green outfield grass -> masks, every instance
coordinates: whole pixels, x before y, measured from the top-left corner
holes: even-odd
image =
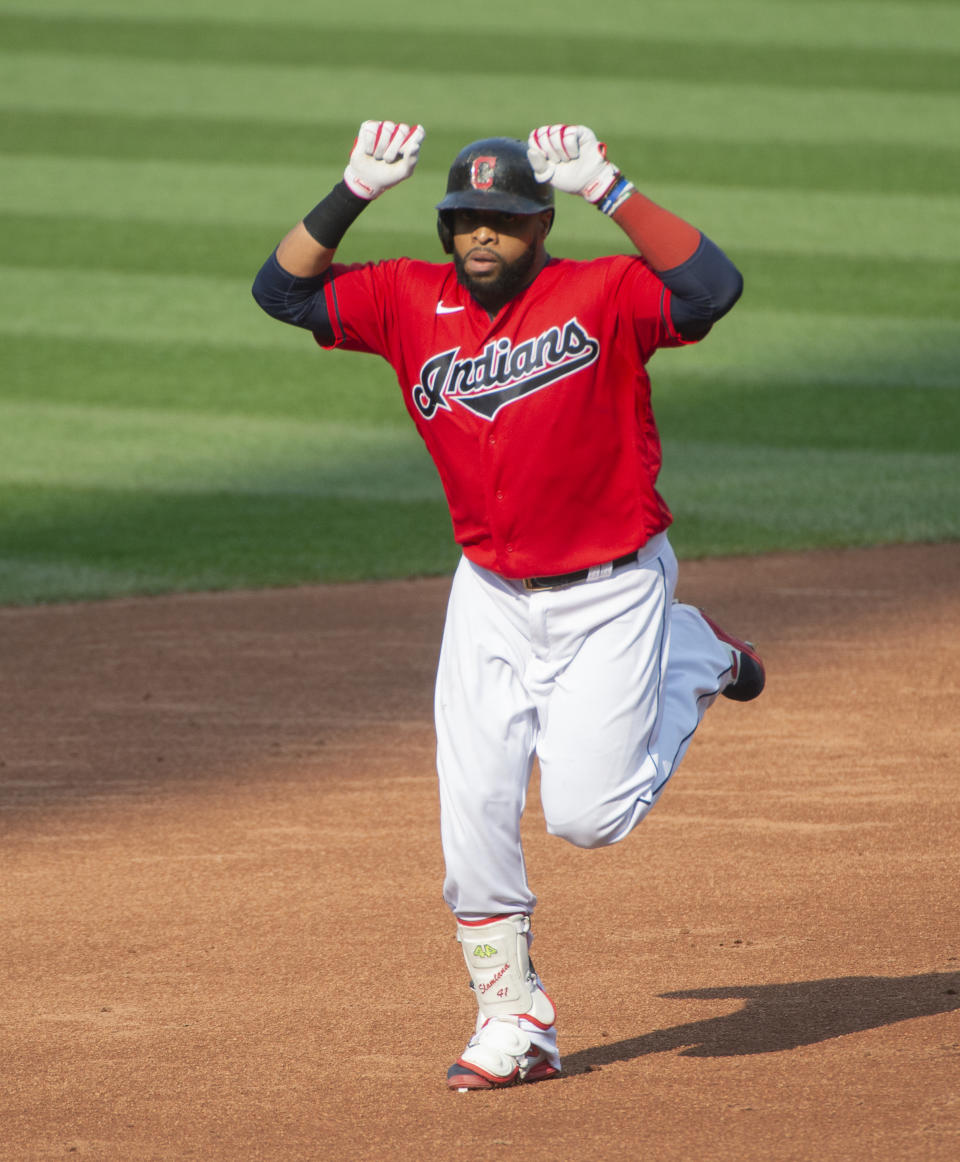
[[[694,221],[730,253],[746,275],[744,300],[700,347],[659,353],[650,367],[666,456],[661,486],[677,518],[672,538],[682,556],[960,538],[960,6],[904,0],[677,0],[671,5],[612,0],[583,26],[583,6],[573,0],[487,1],[481,22],[501,32],[492,42],[475,36],[455,7],[428,0],[329,7],[311,0],[83,0],[0,0],[0,604],[448,572],[457,556],[437,477],[402,406],[390,369],[372,357],[319,353],[309,336],[267,319],[249,297],[252,276],[278,239],[338,179],[360,120],[396,114],[425,123],[428,133],[415,178],[372,205],[340,248],[345,261],[402,254],[440,259],[433,216],[451,156],[466,141],[495,132],[520,136],[546,120],[586,121],[608,142],[612,157],[648,193]],[[580,201],[562,198],[550,249],[576,258],[617,251],[618,230]]]

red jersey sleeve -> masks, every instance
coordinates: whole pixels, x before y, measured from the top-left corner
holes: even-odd
[[[333,344],[324,343],[317,337],[317,342],[326,349],[341,347],[345,349],[388,356],[389,337],[398,299],[397,284],[401,278],[405,260],[388,260],[383,262],[347,265],[334,263],[329,269],[329,276],[324,288],[326,307],[333,336]]]
[[[626,256],[609,267],[607,301],[615,304],[619,333],[628,343],[632,341],[638,363],[645,365],[658,348],[682,346],[695,341],[682,338],[677,332],[672,322],[670,309],[671,293],[645,261],[639,256]]]

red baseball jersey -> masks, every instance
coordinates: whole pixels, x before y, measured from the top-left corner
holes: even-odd
[[[670,524],[672,515],[656,489],[662,450],[650,403],[650,384],[645,365],[657,348],[682,344],[670,321],[670,292],[639,257],[616,256],[583,262],[551,259],[535,280],[492,319],[459,283],[453,266],[402,259],[352,266],[334,265],[325,292],[336,347],[378,354],[394,367],[407,407],[441,476],[457,542],[473,562],[510,578],[558,574],[593,566],[633,551]]]

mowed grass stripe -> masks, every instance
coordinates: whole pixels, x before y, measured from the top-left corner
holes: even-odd
[[[709,0],[671,0],[670,5],[644,5],[640,20],[634,0],[611,0],[590,12],[590,30],[617,38],[634,29],[637,36],[690,40],[715,39],[718,43],[902,47],[935,49],[960,42],[960,19],[955,5],[934,0],[803,0],[728,0],[721,6]],[[306,27],[313,38],[339,26],[378,30],[398,23],[396,0],[364,0],[363,6],[318,6],[315,0],[284,0],[283,6],[263,4],[262,0],[165,0],[164,5],[146,3],[140,11],[157,20],[242,20],[258,28],[288,24]],[[528,0],[521,8],[512,0],[485,0],[484,16],[490,27],[508,27],[520,38],[524,33],[541,34],[545,28],[581,28],[583,21],[582,0]],[[413,2],[403,9],[404,29],[436,30],[443,27],[456,34],[462,29],[462,14],[455,6]],[[76,17],[76,0],[8,0],[6,8],[12,12]],[[84,13],[90,16],[129,18],[130,0],[84,0]]]
[[[0,250],[8,265],[40,270],[103,271],[141,275],[209,276],[252,282],[253,276],[278,239],[279,231],[224,225],[216,228],[190,223],[115,221],[73,217],[68,221],[34,215],[0,214]],[[906,271],[902,260],[879,256],[839,257],[828,254],[800,255],[739,248],[735,258],[745,277],[749,302],[808,312],[928,319],[960,317],[960,260],[914,259]],[[345,240],[339,258],[348,261],[401,253],[435,262],[446,261],[433,231],[413,237],[390,233]],[[596,248],[576,239],[562,246],[558,236],[550,251],[571,258],[590,258]],[[623,252],[630,252],[628,240],[617,234]]]
[[[18,270],[0,267],[0,334],[182,341],[223,347],[292,349],[296,345],[313,343],[307,332],[272,321],[254,304],[247,281],[198,277],[132,275],[102,272]],[[743,302],[713,334],[709,343],[659,356],[660,361],[682,356],[686,370],[712,375],[727,373],[743,376],[744,382],[764,378],[776,383],[827,376],[831,381],[893,383],[948,387],[957,385],[957,363],[960,352],[960,319],[905,319],[778,310]]]
[[[749,386],[763,384],[786,386],[818,380],[867,386],[927,387],[953,395],[960,387],[960,319],[933,321],[825,315],[753,306],[745,299],[711,333],[705,342],[683,350],[658,353],[654,374],[662,376],[668,367],[688,377],[702,375],[705,380],[723,378]]]
[[[386,431],[343,424],[229,416],[190,416],[188,423],[180,413],[33,403],[4,403],[0,405],[3,456],[0,462],[0,484],[123,490],[131,484],[151,493],[217,492],[255,495],[294,494],[362,499],[442,500],[437,474],[413,429]],[[777,512],[795,482],[810,470],[841,471],[848,477],[856,467],[862,483],[854,494],[879,487],[889,495],[909,494],[909,482],[939,482],[935,507],[952,508],[953,527],[960,528],[960,452],[945,452],[821,447],[750,444],[749,469],[732,450],[747,446],[740,440],[675,438],[668,425],[664,432],[671,492],[688,499],[693,495],[721,515],[730,505],[719,489],[720,481],[736,481],[732,491],[740,492],[745,474],[751,472],[760,485],[753,514],[762,518],[765,505]],[[847,519],[837,508],[802,520],[807,527],[841,527]],[[805,500],[815,512],[820,506],[820,495],[843,494],[813,480]],[[865,511],[877,508],[864,494],[856,504]],[[115,449],[112,457],[103,457],[104,445]]]
[[[534,37],[503,36],[483,64],[491,75],[554,78],[560,74],[571,81],[596,77],[634,79],[640,67],[646,79],[714,83],[763,83],[808,88],[857,88],[920,92],[956,92],[960,86],[960,53],[942,47],[923,51],[900,47],[808,47],[803,45],[724,43],[624,34],[614,38],[578,28],[572,35],[558,35],[553,23]],[[238,21],[193,19],[183,21],[59,15],[55,18],[0,12],[0,41],[7,52],[54,53],[132,59],[314,67],[320,46],[316,26],[283,23],[257,26]],[[464,70],[458,34],[444,29],[412,29],[402,23],[380,27],[333,25],[322,29],[322,54],[327,61],[363,61],[366,66],[419,75],[425,72],[459,78]]]
[[[132,484],[143,490],[172,492],[287,493],[410,501],[443,497],[438,477],[412,424],[394,429],[328,421],[190,413],[153,409],[114,408],[90,405],[0,400],[0,482],[10,484],[45,484],[54,486],[126,488]]]
[[[0,601],[55,600],[132,592],[245,586],[447,572],[457,558],[442,500],[403,501],[282,493],[171,492],[142,489],[0,483]],[[748,458],[737,445],[667,441],[667,465],[661,484],[676,517],[672,538],[683,556],[925,539],[960,537],[960,480],[954,457],[753,448]],[[749,497],[751,503],[731,508],[735,497]],[[918,511],[917,492],[929,499]],[[796,490],[796,479],[807,481],[803,491]]]
[[[273,494],[181,493],[13,484],[0,486],[0,603],[77,600],[125,594],[267,586],[449,573],[458,559],[444,502]]]
[[[666,368],[653,368],[655,411],[662,439],[741,447],[817,448],[942,455],[956,459],[955,471],[960,474],[960,391],[935,391],[867,381],[861,384],[795,379],[788,386],[764,380],[749,385],[731,375],[687,376],[680,358]]]
[[[384,362],[340,352],[320,352],[305,333],[289,330],[290,343],[280,348],[223,347],[177,339],[165,340],[44,336],[42,342],[34,335],[4,335],[3,342],[4,370],[1,398],[13,401],[180,411],[188,424],[190,414],[260,416],[405,429],[411,424],[391,369]]]
[[[279,237],[342,177],[342,168],[142,162],[87,160],[66,163],[56,158],[7,158],[0,193],[0,212],[63,217],[63,189],[69,188],[72,215],[109,220],[155,221],[253,225]],[[673,185],[652,181],[644,184],[645,193],[691,220],[730,250],[740,246],[794,253],[872,254],[907,259],[960,258],[960,239],[956,227],[959,199],[944,196],[863,194],[840,192],[778,191]],[[434,230],[434,206],[444,188],[446,172],[425,168],[365,211],[351,229],[351,240],[386,229],[425,243]],[[580,199],[560,197],[556,228],[557,249],[578,241],[614,252],[623,246],[617,229]]]
[[[749,551],[758,529],[783,549],[815,544],[853,545],[889,542],[954,539],[960,535],[960,456],[858,451],[841,452],[800,446],[792,449],[751,447],[749,456],[737,455],[737,448],[714,442],[664,441],[664,468],[659,484],[676,518],[675,529],[684,548],[713,521],[730,522],[730,496],[743,497],[743,531],[724,552]]]
[[[204,277],[119,274],[102,270],[86,271],[31,270],[0,267],[0,334],[72,337],[134,338],[202,343],[219,346],[284,348],[309,339],[309,335],[292,327],[280,325],[260,311],[251,296],[248,282]]]
[[[246,281],[198,277],[140,276],[104,272],[28,271],[0,268],[0,334],[89,338],[181,341],[227,348],[273,348],[290,350],[313,341],[305,331],[277,323],[261,312],[252,299]],[[894,384],[949,388],[957,386],[960,351],[960,320],[902,319],[778,310],[745,302],[711,335],[709,343],[683,350],[683,369],[689,374],[736,376],[744,383],[763,381],[786,384],[824,377],[833,382]],[[660,354],[658,367],[679,357],[675,351]]]
[[[649,110],[663,135],[738,142],[865,142],[942,147],[945,141],[955,141],[960,121],[960,97],[955,93],[925,93],[758,84],[747,81],[724,83],[646,79],[640,64],[632,80],[601,75],[578,87],[571,107],[571,84],[561,73],[538,78],[536,84],[505,83],[501,75],[480,71],[460,72],[457,86],[429,69],[419,73],[345,65],[331,66],[325,58],[311,67],[203,64],[27,53],[0,53],[0,107],[16,110],[151,115],[193,115],[302,123],[314,137],[324,136],[324,124],[359,123],[375,109],[390,109],[427,127],[466,134],[466,140],[496,132],[525,137],[533,126],[556,120],[562,112],[596,128],[611,145],[637,132],[638,110]]]
[[[321,353],[304,341],[288,350],[225,349],[175,342],[110,339],[4,336],[3,398],[5,402],[177,413],[186,428],[194,415],[259,417],[353,427],[413,430],[392,372],[384,362],[343,353]],[[829,367],[805,379],[792,367],[788,385],[764,379],[749,385],[740,370],[687,372],[684,353],[672,353],[653,367],[655,409],[663,436],[743,445],[816,446],[955,454],[960,446],[960,391],[905,389],[901,382],[879,383],[871,361],[861,367],[862,383],[832,380]],[[720,330],[703,345],[709,349]]]
[[[643,134],[617,138],[617,160],[624,172],[661,181],[740,187],[953,194],[960,188],[960,150],[955,143],[939,147],[901,143],[892,147],[876,143],[718,142],[712,139],[676,138],[645,125]],[[178,162],[223,162],[335,167],[344,162],[357,123],[325,124],[320,135],[306,132],[302,123],[184,116],[159,117],[22,110],[0,121],[0,154]],[[441,129],[430,134],[430,153],[434,158],[453,157],[468,140],[462,130]]]

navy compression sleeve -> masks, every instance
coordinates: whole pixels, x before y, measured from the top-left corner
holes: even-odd
[[[324,345],[332,344],[334,338],[326,308],[323,287],[329,276],[325,273],[311,278],[300,278],[291,274],[279,264],[276,249],[255,277],[252,293],[254,298],[264,311],[278,320],[313,331]],[[354,194],[342,180],[335,185],[327,196],[305,216],[302,222],[304,228],[319,245],[330,250],[336,249],[350,225],[368,205],[369,201]]]
[[[742,293],[743,279],[738,269],[723,252],[709,238],[701,234],[701,240],[694,254],[682,264],[669,270],[657,272],[658,277],[671,291],[671,319],[678,334],[685,339],[696,340],[707,334],[713,324],[731,309]]]
[[[329,276],[325,273],[311,278],[299,278],[286,271],[278,262],[275,250],[263,265],[255,278],[252,290],[254,299],[266,313],[279,320],[315,332],[324,344],[333,344],[334,337],[327,310],[323,288]]]

